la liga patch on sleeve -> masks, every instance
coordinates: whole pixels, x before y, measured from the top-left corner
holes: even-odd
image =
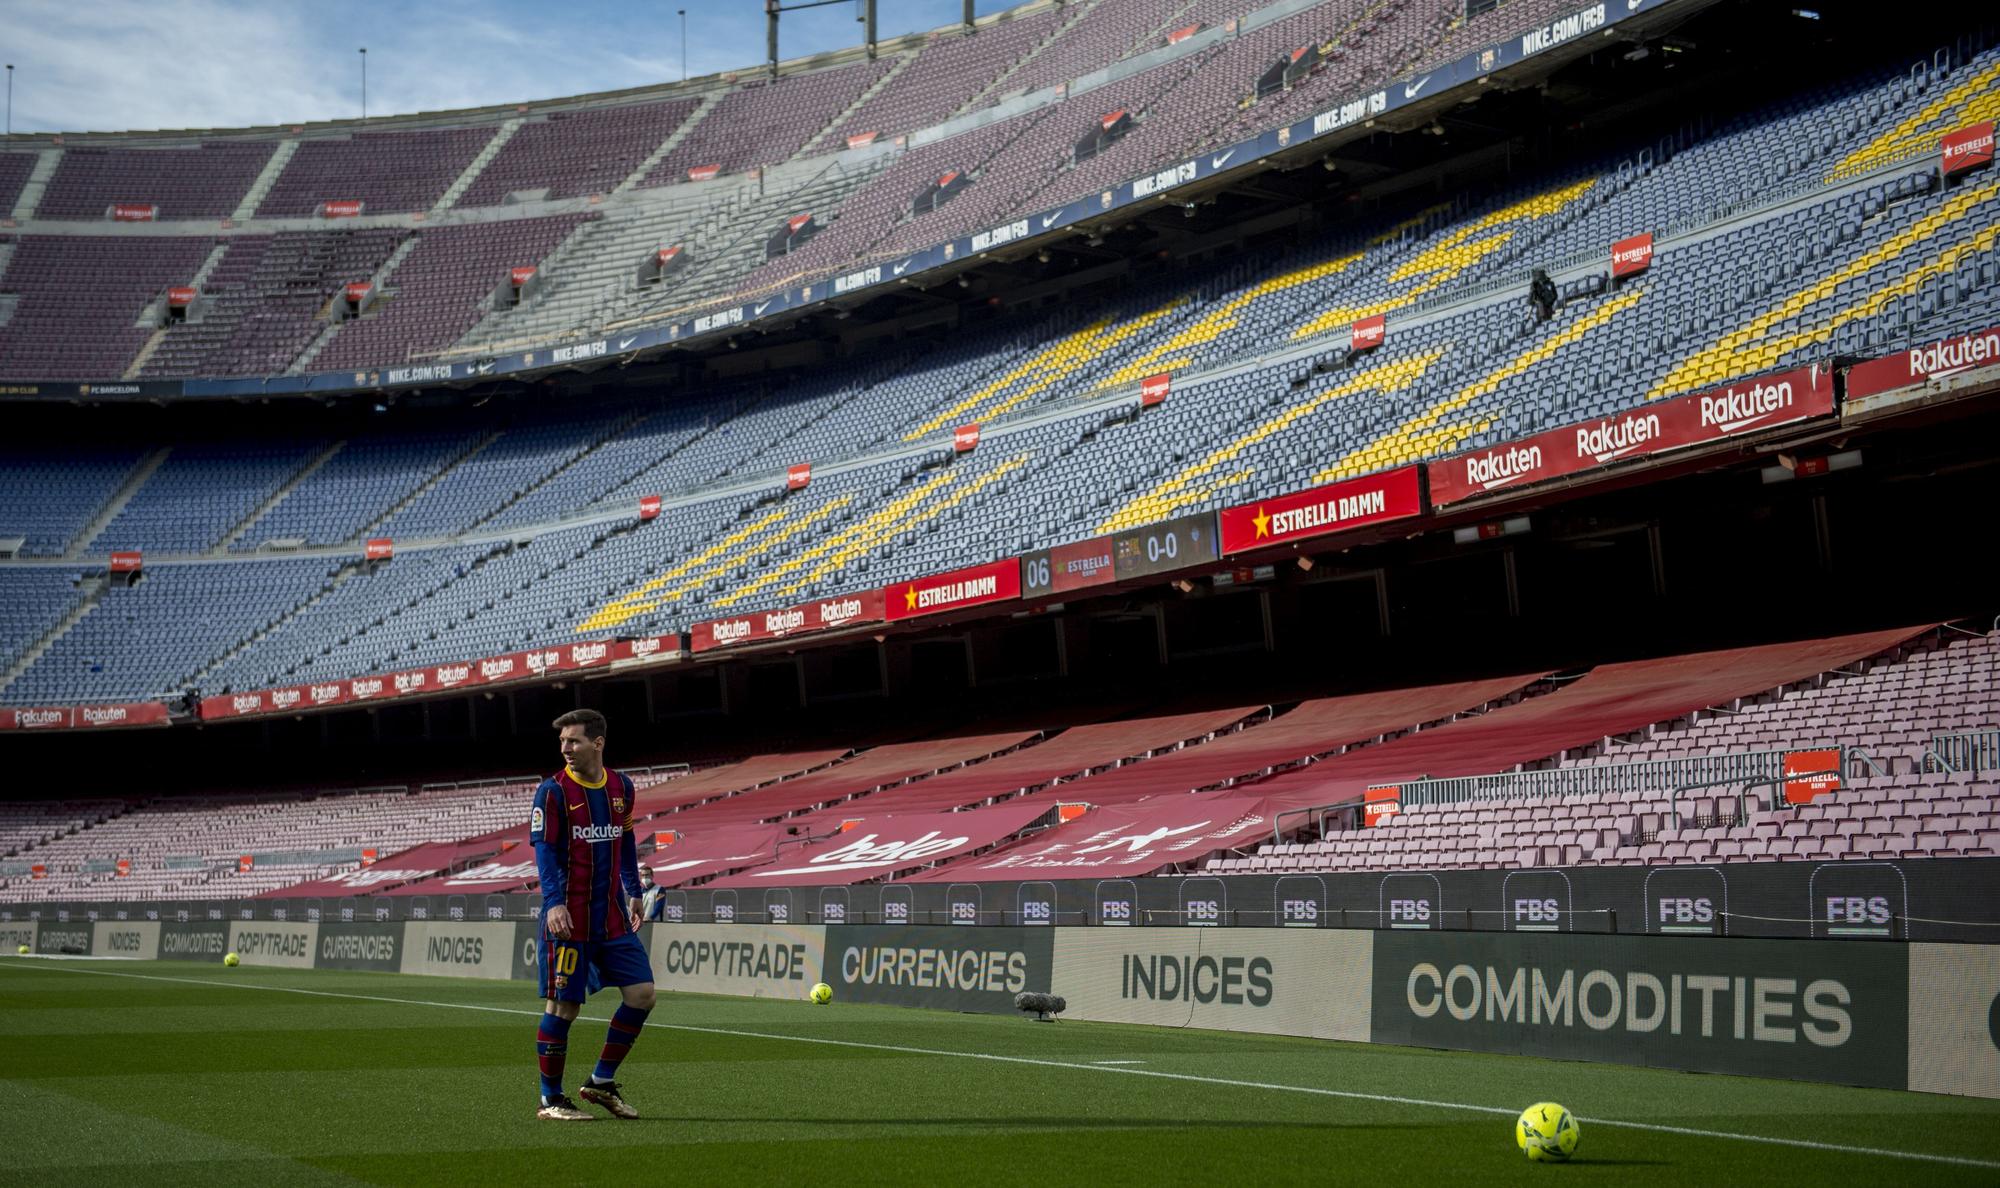
[[[541,834],[544,829],[544,809],[538,805],[532,811],[530,828],[532,834]]]

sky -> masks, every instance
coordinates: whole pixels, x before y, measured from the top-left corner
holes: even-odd
[[[676,81],[683,69],[679,9],[687,9],[686,66],[692,76],[754,66],[765,57],[764,0],[171,0],[0,0],[0,58],[14,65],[10,123],[14,132],[109,131],[280,125],[361,115],[361,47],[367,47],[367,112],[372,116],[516,102]],[[779,55],[785,59],[861,43],[860,5],[846,1],[783,15]],[[953,24],[962,17],[962,0],[877,0],[880,38]],[[976,0],[980,17],[1022,0]]]

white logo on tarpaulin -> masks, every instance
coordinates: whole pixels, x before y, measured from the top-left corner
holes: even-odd
[[[1123,848],[1135,853],[1149,849],[1154,845],[1169,838],[1197,832],[1208,827],[1212,822],[1204,821],[1181,827],[1159,827],[1147,833],[1114,838],[1095,845],[1078,847],[1075,853],[1082,854],[1108,851]]]
[[[784,875],[873,869],[917,861],[951,851],[967,844],[970,837],[946,837],[931,829],[916,839],[878,842],[878,834],[870,833],[811,859],[807,866],[775,870],[751,871],[754,877],[764,878]]]

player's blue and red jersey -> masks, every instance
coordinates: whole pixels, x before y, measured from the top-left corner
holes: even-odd
[[[632,830],[634,787],[628,776],[609,770],[597,785],[586,784],[568,766],[538,786],[531,815],[530,840],[536,855],[545,912],[558,905],[567,905],[576,941],[603,941],[630,933],[625,899],[641,895],[637,872],[637,846]]]

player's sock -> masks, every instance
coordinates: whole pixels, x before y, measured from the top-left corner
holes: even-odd
[[[593,1082],[607,1082],[615,1079],[617,1069],[636,1040],[650,1012],[622,1004],[615,1011],[607,1031],[607,1040],[592,1077]]]
[[[536,1044],[540,1073],[542,1097],[548,1099],[561,1096],[568,1035],[572,1021],[546,1012],[541,1018]]]

